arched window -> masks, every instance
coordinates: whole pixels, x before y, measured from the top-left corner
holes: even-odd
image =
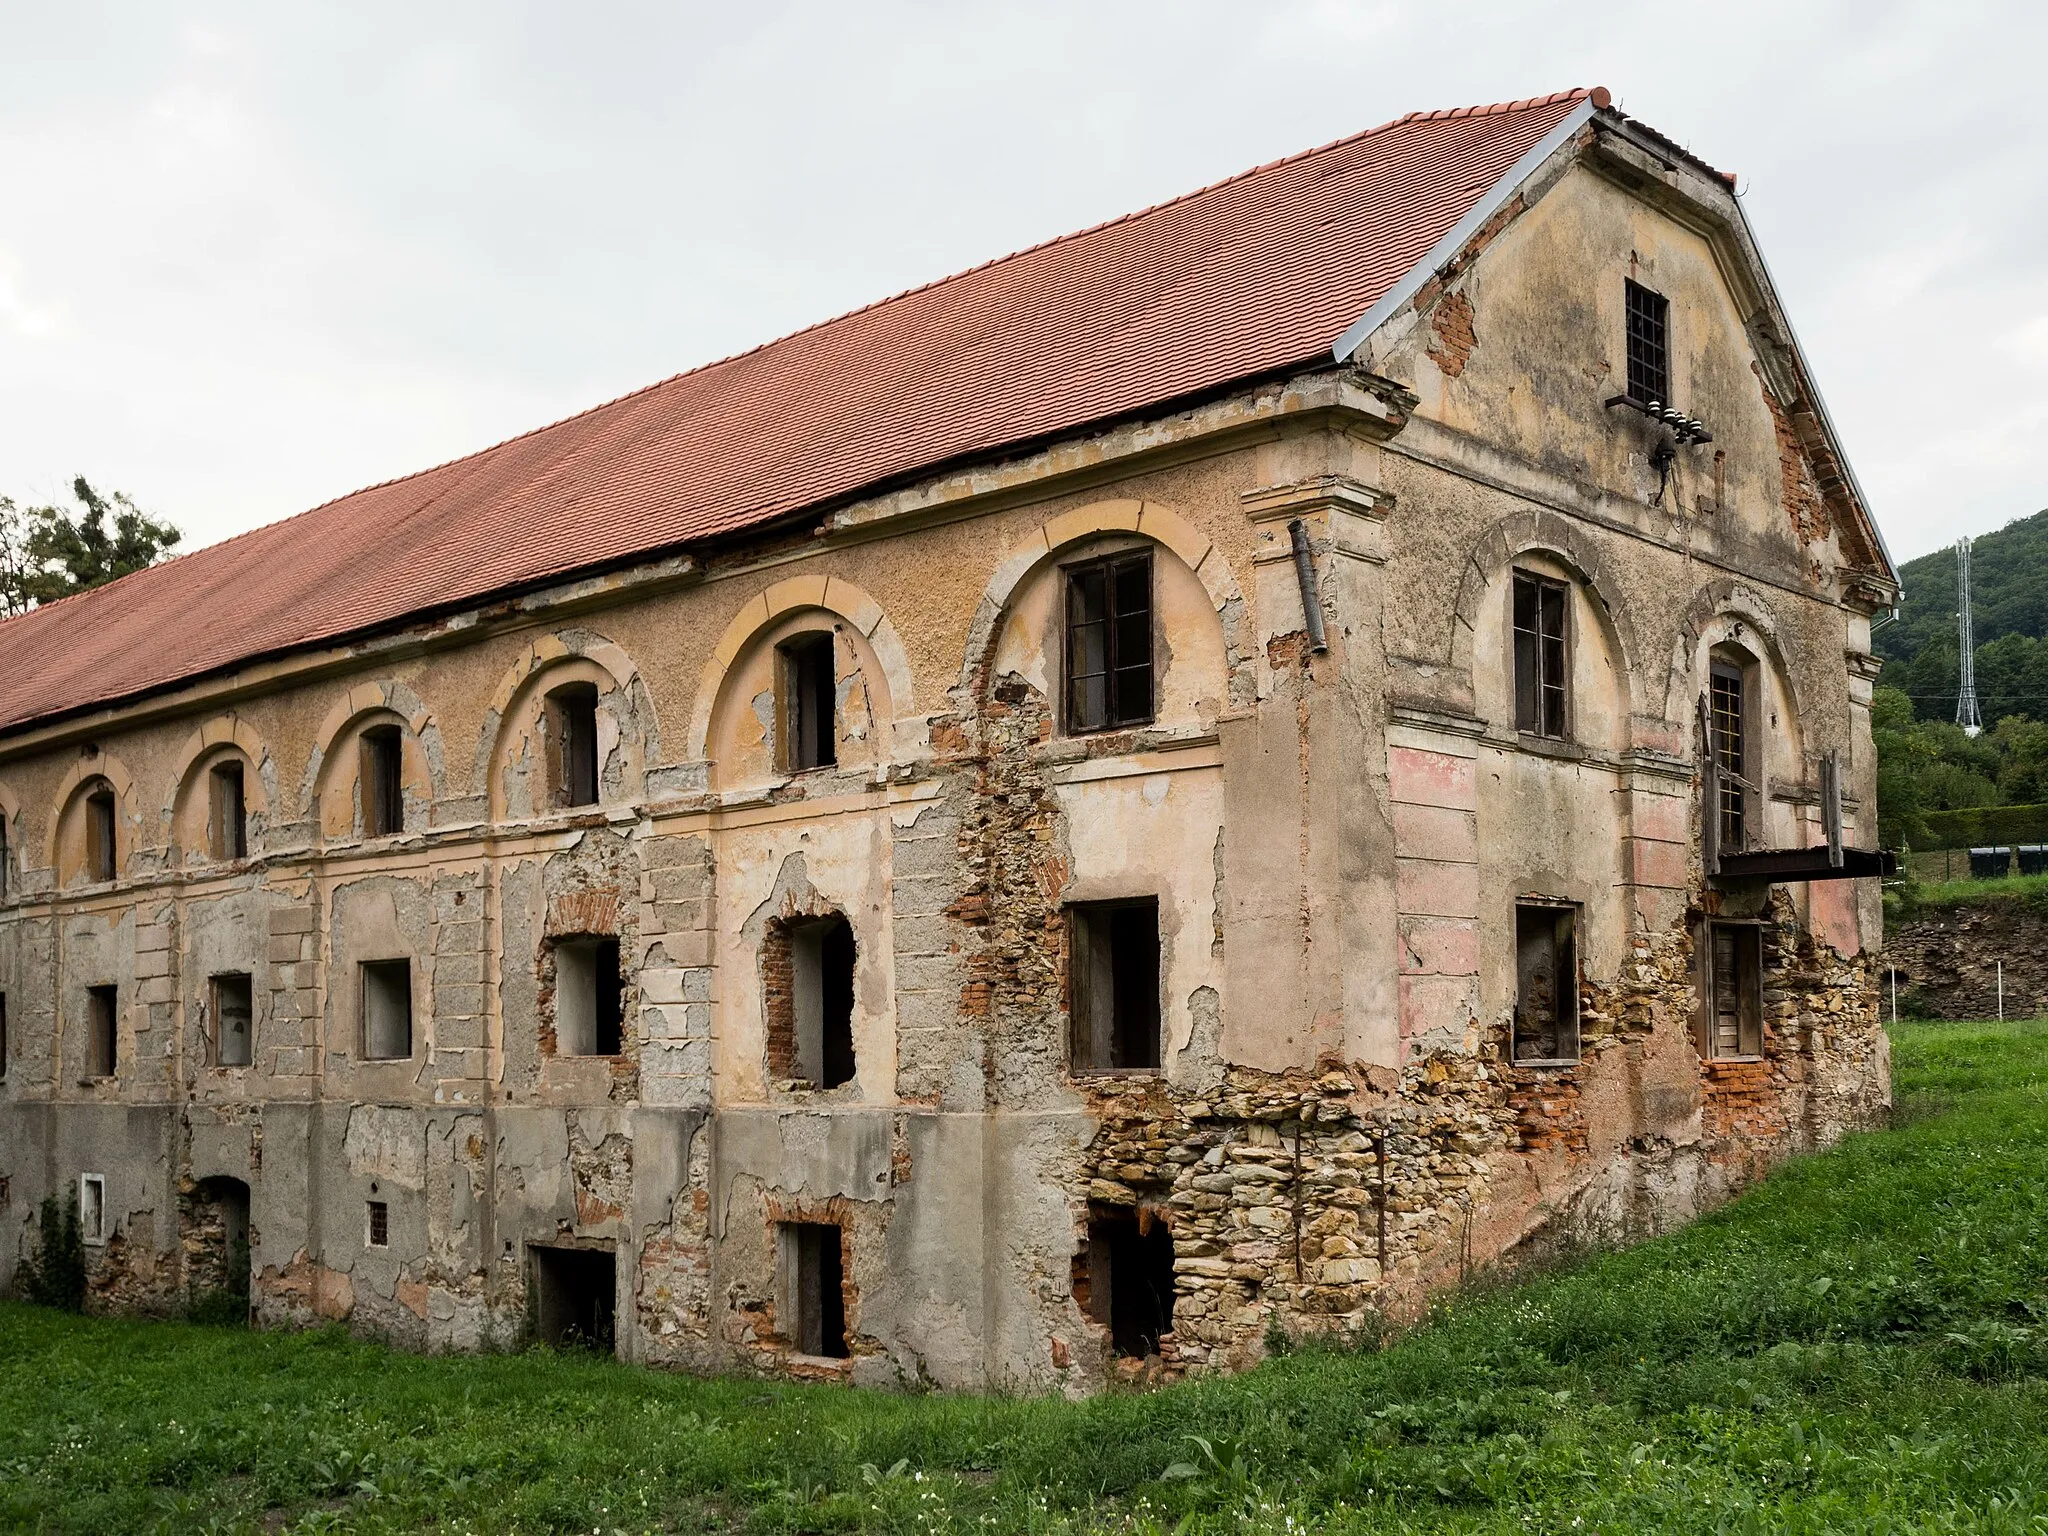
[[[837,764],[836,663],[834,637],[829,631],[800,633],[778,644],[778,687],[783,735],[783,768],[790,773]]]
[[[599,798],[599,769],[597,745],[598,688],[591,682],[572,682],[556,688],[546,695],[547,772],[549,793],[553,804],[562,808],[595,805]]]
[[[118,861],[117,854],[118,821],[116,797],[111,783],[101,778],[89,788],[84,799],[86,865],[87,879],[97,882],[111,881],[116,877]]]
[[[1715,782],[1718,852],[1731,853],[1743,852],[1759,826],[1760,736],[1758,728],[1759,683],[1757,661],[1748,652],[1732,646],[1720,646],[1711,653],[1705,707],[1706,746],[1711,755]]]

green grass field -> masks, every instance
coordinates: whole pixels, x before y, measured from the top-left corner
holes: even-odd
[[[288,1335],[84,1319],[0,1305],[0,1526],[33,1531],[903,1531],[2048,1532],[2048,1024],[1908,1026],[1896,1038],[1901,1125],[1802,1162],[1687,1232],[1532,1281],[1463,1295],[1386,1349],[1300,1349],[1245,1377],[1084,1403],[878,1395],[737,1381],[698,1381],[550,1354],[432,1360],[393,1354],[334,1332]]]

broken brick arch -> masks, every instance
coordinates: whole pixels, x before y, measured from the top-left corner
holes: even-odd
[[[991,574],[972,621],[954,698],[964,718],[975,717],[1003,635],[1004,620],[1037,573],[1089,541],[1136,536],[1183,564],[1205,591],[1220,627],[1226,692],[1231,696],[1251,696],[1260,660],[1237,578],[1222,550],[1185,517],[1160,502],[1120,499],[1089,504],[1049,518],[1013,549]]]
[[[636,801],[644,796],[646,768],[660,759],[659,726],[652,700],[635,663],[623,648],[594,632],[566,631],[543,636],[532,643],[498,682],[479,735],[476,760],[477,778],[488,785],[491,820],[542,814],[546,808],[512,781],[512,770],[526,758],[549,694],[566,685],[585,684],[597,690],[598,712],[615,734],[610,753],[601,753],[598,762],[599,800]],[[607,759],[612,762],[612,778],[606,779]]]
[[[395,680],[384,680],[352,686],[329,711],[315,735],[318,745],[309,760],[300,789],[301,802],[318,821],[322,837],[333,837],[340,823],[330,798],[343,787],[353,788],[357,769],[356,753],[348,749],[365,726],[382,723],[400,727],[404,783],[409,793],[430,806],[443,795],[443,745],[437,720],[409,685]]]
[[[916,693],[908,656],[897,631],[878,603],[857,586],[837,576],[807,575],[780,580],[746,602],[726,627],[700,677],[686,744],[687,761],[708,764],[713,783],[730,776],[730,766],[716,762],[716,730],[732,711],[750,708],[750,700],[736,696],[736,674],[744,673],[759,651],[809,614],[815,615],[819,629],[834,629],[845,638],[859,658],[875,735],[873,751],[878,766],[907,760],[924,750],[923,720],[913,714]]]
[[[206,833],[204,802],[207,792],[207,775],[224,761],[239,761],[243,768],[244,807],[249,817],[268,819],[275,799],[276,768],[268,749],[248,722],[229,712],[210,719],[192,732],[180,748],[169,799],[161,811],[167,846],[179,857],[204,849]]]

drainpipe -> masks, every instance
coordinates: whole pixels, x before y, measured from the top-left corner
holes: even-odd
[[[1316,581],[1305,523],[1297,517],[1288,524],[1293,557],[1312,651],[1319,654],[1327,651],[1324,618],[1316,592]]]

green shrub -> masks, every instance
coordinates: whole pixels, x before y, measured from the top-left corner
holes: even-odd
[[[86,1289],[86,1268],[78,1204],[74,1194],[61,1210],[54,1195],[44,1198],[40,1209],[37,1252],[22,1264],[17,1284],[25,1298],[37,1304],[72,1312],[83,1312]]]

